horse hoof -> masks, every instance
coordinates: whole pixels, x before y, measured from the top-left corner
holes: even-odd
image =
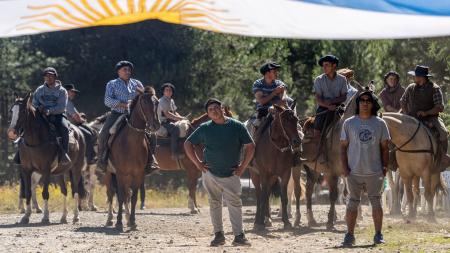
[[[335,230],[334,224],[327,223],[326,229],[329,230]]]
[[[137,224],[136,223],[132,223],[134,224],[130,224],[128,227],[131,229],[129,230],[136,231],[137,229]]]
[[[88,209],[91,211],[98,211],[98,208],[96,206],[92,206]]]
[[[44,218],[41,220],[41,224],[50,224],[49,218]]]
[[[300,222],[299,221],[295,221],[294,224],[295,229],[296,228],[300,227]]]
[[[42,209],[38,208],[36,209],[36,213],[42,213],[43,212]]]
[[[28,217],[24,217],[20,220],[20,224],[29,224],[29,218]]]
[[[312,221],[308,221],[308,226],[311,227],[317,227],[318,225],[318,223],[314,220]]]
[[[61,218],[60,221],[61,224],[67,224],[68,223],[66,218],[64,217],[65,218]]]
[[[196,210],[192,210],[191,209],[190,214],[197,214],[200,213]]]
[[[20,212],[18,213],[23,214],[25,213],[25,209],[20,209]]]
[[[258,231],[262,231],[266,230],[266,229],[265,225],[259,224],[254,224],[254,230]]]
[[[290,222],[286,222],[285,224],[284,222],[284,229],[291,229],[292,228],[292,224]]]
[[[116,223],[115,228],[117,231],[122,232],[123,232],[123,224],[121,223]]]
[[[113,226],[113,221],[107,221],[105,225],[106,227]]]
[[[79,217],[74,217],[73,220],[73,224],[75,224],[79,223],[80,220]]]

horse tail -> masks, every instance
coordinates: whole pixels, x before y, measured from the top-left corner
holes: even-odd
[[[448,195],[448,187],[442,175],[440,175],[440,179],[438,184],[437,186],[437,190],[443,191],[442,192],[445,197],[446,196]]]

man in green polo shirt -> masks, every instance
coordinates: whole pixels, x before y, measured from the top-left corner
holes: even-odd
[[[222,197],[226,200],[232,226],[233,233],[235,237],[232,244],[236,246],[242,245],[246,247],[250,245],[243,232],[241,190],[240,177],[253,157],[255,147],[253,141],[244,125],[239,121],[224,116],[221,102],[216,99],[209,99],[205,104],[205,109],[211,121],[206,122],[189,136],[184,145],[186,153],[198,169],[202,171],[202,176],[203,184],[208,193],[211,219],[214,229],[215,236],[210,246],[217,246],[225,244],[222,219]],[[204,146],[203,162],[200,160],[194,151],[194,145],[203,144]],[[244,147],[244,159],[240,161],[241,148]]]

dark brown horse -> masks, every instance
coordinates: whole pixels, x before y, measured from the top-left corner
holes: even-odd
[[[79,212],[78,207],[79,197],[83,198],[86,195],[83,187],[83,179],[81,174],[85,164],[85,142],[82,134],[76,127],[72,127],[69,145],[69,155],[72,163],[69,167],[59,167],[57,160],[59,149],[55,138],[45,117],[32,106],[32,100],[30,92],[25,98],[17,98],[12,108],[12,117],[10,126],[8,130],[8,136],[11,140],[16,139],[19,134],[21,134],[21,142],[19,142],[19,152],[21,163],[21,178],[23,181],[27,208],[25,213],[20,222],[23,224],[29,223],[29,218],[31,214],[31,207],[30,203],[31,195],[31,176],[34,171],[42,175],[44,207],[42,223],[49,223],[49,212],[48,207],[50,175],[61,175],[68,173],[71,181],[72,193],[74,197],[74,213],[73,222],[79,222]],[[64,196],[63,214],[61,218],[61,223],[66,223],[67,213],[67,189],[64,180],[60,180],[61,191]]]
[[[298,119],[295,113],[295,101],[291,107],[282,107],[274,105],[275,110],[270,114],[271,120],[270,125],[266,127],[262,126],[260,135],[256,143],[255,153],[253,163],[253,168],[250,169],[252,181],[255,187],[257,198],[257,210],[255,220],[255,228],[259,230],[265,228],[265,219],[268,215],[269,205],[269,196],[271,188],[277,179],[281,179],[282,220],[286,229],[292,226],[289,220],[287,212],[287,205],[288,201],[287,194],[287,188],[289,180],[291,176],[291,169],[293,166],[295,151],[300,149],[301,144],[301,140],[297,125]],[[297,203],[300,203],[298,198]]]
[[[172,158],[171,153],[170,146],[166,145],[166,146],[161,145],[157,147],[155,156],[157,160],[162,171],[173,171],[182,169],[186,171],[187,179],[187,184],[189,192],[188,207],[192,214],[198,213],[199,210],[196,199],[196,195],[197,181],[200,177],[201,173],[187,156],[185,156],[177,161]],[[206,113],[205,113],[191,121],[191,127],[188,135],[196,129],[203,123],[210,120]],[[224,112],[225,116],[229,117],[233,117],[233,115],[229,108],[230,107],[224,107]],[[201,158],[203,154],[201,146],[196,146],[196,151],[197,155]]]
[[[125,126],[116,135],[111,145],[108,169],[106,177],[110,179],[107,185],[108,195],[109,211],[107,221],[107,225],[112,225],[112,205],[113,189],[117,195],[119,209],[117,215],[116,227],[119,231],[123,230],[122,217],[123,207],[125,206],[126,217],[128,226],[133,229],[136,227],[135,218],[135,211],[138,191],[144,180],[144,169],[148,159],[148,148],[146,135],[146,131],[154,132],[159,129],[160,125],[157,112],[158,101],[152,88],[152,92],[137,95],[130,105],[130,115]],[[131,201],[131,214],[130,211],[130,199]]]

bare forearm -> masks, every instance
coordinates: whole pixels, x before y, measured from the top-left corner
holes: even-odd
[[[343,103],[346,99],[346,94],[343,95],[334,99],[330,100],[330,104],[334,104],[337,105]]]
[[[389,162],[389,148],[387,143],[383,143],[382,142],[381,147],[382,163],[383,167],[387,167]]]
[[[195,153],[194,147],[193,144],[188,141],[185,141],[184,146],[185,151],[188,157],[194,164],[201,163],[201,162]]]
[[[437,106],[436,106],[429,110],[425,112],[428,115],[437,115],[443,111],[443,106],[439,105]]]
[[[342,167],[344,170],[348,170],[349,166],[348,163],[347,148],[341,147],[341,154],[340,152],[341,159],[341,163]]]
[[[272,93],[266,96],[261,96],[258,98],[257,99],[259,104],[263,105],[268,103],[272,100],[275,95]]]
[[[254,154],[255,148],[254,144],[249,144],[245,146],[245,155],[243,160],[241,164],[246,168],[249,164],[253,158]]]

